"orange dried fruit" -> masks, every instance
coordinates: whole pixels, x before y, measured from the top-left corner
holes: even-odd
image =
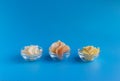
[[[70,47],[64,43],[59,40],[59,41],[53,43],[49,49],[49,50],[55,54],[59,55],[57,56],[61,58],[62,57],[64,53],[68,52],[70,49]]]

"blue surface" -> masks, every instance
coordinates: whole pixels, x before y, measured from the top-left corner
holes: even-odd
[[[120,81],[120,0],[0,0],[0,81]],[[61,40],[70,46],[71,46],[71,56],[65,61],[58,62],[51,60],[48,54],[48,49],[52,42],[56,41]],[[25,46],[31,44],[37,44],[43,47],[44,51],[43,55],[40,60],[33,62],[28,62],[24,61],[20,55],[20,50]],[[97,46],[101,48],[101,52],[99,58],[92,62],[84,63],[78,60],[77,49],[87,45],[92,45]]]

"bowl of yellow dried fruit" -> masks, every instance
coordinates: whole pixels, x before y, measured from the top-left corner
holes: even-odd
[[[100,48],[99,48],[92,46],[87,46],[83,47],[80,51],[80,49],[78,49],[78,54],[81,59],[81,60],[86,61],[92,61],[97,57],[98,57],[100,52]]]

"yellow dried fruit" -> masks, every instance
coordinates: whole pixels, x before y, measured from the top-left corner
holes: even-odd
[[[92,60],[96,55],[97,57],[100,51],[100,48],[97,48],[93,46],[85,46],[87,47],[83,47],[83,49],[79,51],[84,55],[84,59],[87,60]]]

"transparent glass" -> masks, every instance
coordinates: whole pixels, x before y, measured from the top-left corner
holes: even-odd
[[[62,54],[61,58],[60,56],[57,56],[59,55],[54,53],[50,51],[49,50],[50,57],[54,60],[63,60],[67,59],[70,55],[70,51],[67,52],[63,54]]]
[[[84,53],[80,52],[80,49],[78,49],[78,54],[80,58],[82,61],[87,62],[92,61],[99,56],[99,54],[95,55],[90,55],[82,54]]]
[[[29,55],[24,53],[21,53],[21,55],[25,60],[29,61],[33,61],[39,59],[42,55],[42,49],[43,48],[39,47],[39,50],[41,50],[41,52],[38,54]]]

